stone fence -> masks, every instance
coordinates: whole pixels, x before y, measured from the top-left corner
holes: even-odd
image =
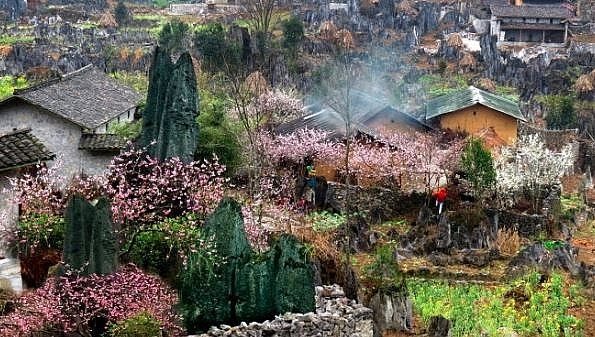
[[[307,313],[303,314],[287,313],[281,316],[276,316],[273,320],[260,323],[255,322],[248,324],[243,322],[238,326],[233,327],[225,325],[218,327],[212,327],[207,333],[199,335],[199,337],[219,337],[223,336],[250,337],[262,337],[266,336],[287,337],[373,337],[373,310],[346,298],[342,288],[336,285],[332,286],[316,286],[316,313]]]

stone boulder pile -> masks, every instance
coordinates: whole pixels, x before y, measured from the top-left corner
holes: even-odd
[[[243,322],[237,326],[222,325],[218,327],[213,327],[206,333],[197,336],[202,337],[219,337],[223,336],[248,337],[261,337],[266,336],[289,337],[297,336],[304,337],[324,336],[337,337],[341,336],[358,337],[370,337],[374,336],[373,325],[373,314],[372,310],[347,298],[342,288],[337,285],[330,286],[316,286],[316,313],[311,312],[302,314],[287,313],[261,323],[254,322],[250,323]]]

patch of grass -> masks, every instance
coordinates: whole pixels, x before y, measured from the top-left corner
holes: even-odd
[[[519,102],[519,97],[518,90],[515,88],[510,86],[496,85],[496,90],[495,90],[497,94],[515,102]]]
[[[540,336],[544,337],[581,336],[583,322],[568,313],[568,309],[577,303],[571,301],[569,292],[565,292],[565,278],[560,274],[552,274],[546,281],[542,281],[543,276],[537,273],[531,273],[525,277],[507,284],[495,287],[489,287],[473,284],[450,284],[444,281],[434,281],[411,279],[406,282],[416,312],[426,324],[432,316],[442,315],[453,322],[452,337],[500,336],[503,330],[513,330],[520,336]]]
[[[18,43],[19,44],[29,44],[34,42],[35,38],[32,36],[28,36],[8,35],[4,35],[0,36],[0,45],[13,45]]]
[[[142,21],[152,21],[159,22],[165,19],[162,16],[158,14],[147,13],[143,13],[141,14],[133,14],[133,20]]]
[[[309,214],[306,218],[308,222],[312,223],[312,229],[316,232],[325,232],[332,231],[338,228],[346,222],[346,216],[339,214],[326,211],[322,211],[320,212],[314,212]]]
[[[561,204],[561,215],[563,219],[569,220],[573,219],[575,213],[579,212],[584,211],[586,207],[582,197],[577,194],[570,195],[562,195],[560,200]]]

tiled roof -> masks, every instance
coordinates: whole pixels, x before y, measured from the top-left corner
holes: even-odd
[[[412,124],[416,124],[420,126],[427,127],[424,123],[405,113],[395,110],[386,99],[370,95],[362,91],[353,89],[351,93],[351,107],[350,109],[352,113],[350,122],[354,131],[372,136],[375,136],[377,132],[370,127],[370,122],[381,115],[391,119],[400,120]],[[344,113],[333,108],[323,102],[319,102],[305,106],[308,113],[304,116],[283,124],[278,127],[276,131],[282,134],[290,133],[299,129],[307,128],[312,129],[320,129],[329,132],[329,138],[340,138],[346,136],[346,123]]]
[[[79,145],[79,149],[83,150],[100,151],[118,151],[123,148],[126,144],[126,140],[114,134],[92,134],[82,134]]]
[[[64,75],[60,79],[55,79],[33,87],[21,90],[15,90],[14,95],[4,101],[21,99],[52,112],[85,128],[92,129],[106,122],[131,109],[135,108],[141,99],[141,95],[131,88],[117,82],[93,65],[88,65],[74,72]]]
[[[512,101],[472,86],[468,88],[440,96],[428,102],[426,106],[426,121],[439,116],[456,111],[478,104],[486,106],[505,114],[520,120],[526,121],[520,110],[519,106],[516,102]]]
[[[531,5],[525,4],[520,6],[510,5],[490,5],[491,14],[497,17],[520,18],[557,18],[561,19],[574,17],[573,13],[568,8],[564,7],[560,4],[554,5]]]
[[[32,129],[23,129],[0,136],[0,171],[18,167],[32,165],[44,161],[53,159],[56,156],[48,150],[30,131]]]

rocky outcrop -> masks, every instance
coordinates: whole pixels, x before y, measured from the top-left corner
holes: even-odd
[[[238,326],[233,327],[226,325],[211,328],[207,333],[198,336],[203,337],[219,337],[223,336],[238,337],[263,337],[267,336],[288,337],[292,336],[309,337],[321,336],[336,337],[348,336],[353,337],[372,337],[374,333],[373,328],[373,310],[346,298],[342,288],[335,286],[322,286],[316,287],[316,313],[295,314],[288,313],[260,323],[253,322],[248,324],[243,322]]]
[[[515,257],[511,260],[507,268],[507,275],[515,276],[522,275],[527,272],[533,270],[537,270],[544,273],[548,273],[554,270],[562,270],[570,272],[573,275],[579,275],[580,270],[580,265],[577,260],[578,249],[573,247],[567,243],[558,242],[551,245],[555,246],[548,249],[544,243],[538,242],[526,247]]]
[[[401,191],[383,188],[375,187],[350,186],[348,191],[346,185],[329,181],[326,200],[329,207],[341,213],[345,211],[348,205],[354,211],[365,210],[369,211],[367,215],[371,222],[377,223],[413,212],[416,212],[426,201],[427,195],[423,193],[414,193],[406,194]]]
[[[401,293],[391,294],[393,293],[379,292],[372,296],[368,305],[374,312],[374,317],[375,331],[379,333],[387,330],[402,331],[411,331],[413,326],[412,303],[405,294]]]

